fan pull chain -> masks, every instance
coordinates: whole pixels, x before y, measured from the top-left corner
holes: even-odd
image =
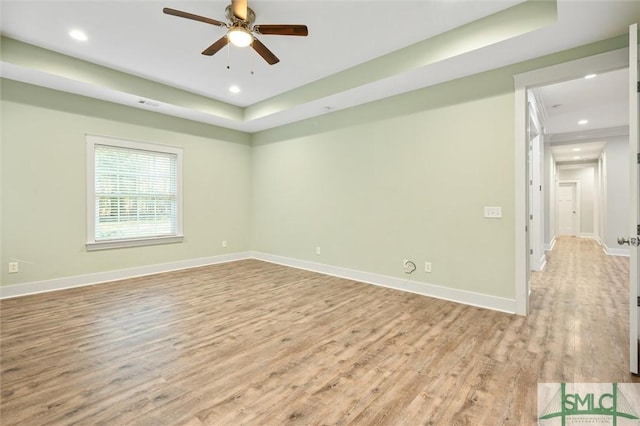
[[[251,52],[251,69],[250,74],[254,76],[255,55],[256,57],[255,52]],[[253,47],[253,43],[252,41],[251,47]]]
[[[227,69],[230,70],[230,52],[231,50],[230,43],[227,43]]]

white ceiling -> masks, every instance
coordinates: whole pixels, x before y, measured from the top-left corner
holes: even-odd
[[[231,1],[46,1],[2,0],[3,13],[2,30],[5,35],[22,41],[240,106],[247,106],[398,49],[508,7],[523,0],[467,2],[449,1],[250,1],[249,5],[256,12],[256,24],[269,23],[306,24],[309,28],[309,37],[260,36],[261,40],[282,60],[279,64],[270,67],[251,49],[227,48],[210,58],[199,53],[224,34],[224,29],[203,23],[163,14],[162,7],[170,7],[226,22],[224,10]],[[84,29],[90,40],[86,43],[77,43],[66,35],[73,28]],[[228,89],[233,83],[243,90],[238,94],[231,94]],[[401,31],[395,31],[392,22],[401,20]]]
[[[559,141],[558,145],[552,146],[552,152],[556,161],[561,162],[592,161],[598,158],[605,146],[605,142],[594,140],[624,133],[629,122],[628,84],[628,68],[586,77],[537,88],[534,92],[538,103],[543,109],[546,116],[544,124],[545,141],[552,143]],[[580,139],[590,139],[589,143],[581,143]],[[567,143],[572,140],[577,142]]]
[[[561,163],[582,163],[597,160],[604,149],[606,144],[603,140],[598,142],[582,143],[555,145],[551,146],[551,151],[556,162]]]
[[[539,89],[548,117],[545,124],[545,134],[558,134],[624,126],[628,126],[628,69],[622,69],[598,75],[592,78],[582,78],[543,87]],[[586,124],[580,125],[579,120],[588,120]]]
[[[251,49],[226,48],[211,58],[199,53],[225,33],[222,28],[163,14],[162,7],[169,7],[221,20],[228,1],[111,1],[1,0],[1,31],[4,36],[213,99],[239,111],[234,117],[199,110],[161,99],[156,111],[249,132],[254,132],[367,102],[626,33],[629,24],[638,20],[640,13],[637,1],[558,0],[558,22],[504,40],[486,44],[419,65],[404,65],[399,59],[395,71],[375,76],[374,62],[367,69],[365,62],[390,55],[405,47],[522,3],[522,0],[473,1],[469,0],[286,1],[250,0],[249,4],[257,15],[256,24],[277,23],[306,24],[309,28],[309,37],[263,36],[259,37],[282,61],[270,67]],[[150,106],[137,103],[142,96],[134,90],[120,91],[101,83],[83,81],[68,73],[63,76],[3,61],[1,74],[5,77],[143,108]],[[70,39],[68,33],[73,28],[87,32],[89,40],[83,43]],[[347,70],[355,71],[352,78],[331,79],[336,74]],[[324,91],[307,85],[320,81],[331,90]],[[240,86],[241,92],[235,95],[228,90],[231,85]],[[478,40],[487,34],[478,34]]]

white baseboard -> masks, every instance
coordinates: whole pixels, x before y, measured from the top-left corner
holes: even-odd
[[[241,252],[238,253],[186,260],[162,264],[151,265],[125,269],[83,275],[4,286],[0,286],[0,299],[10,298],[33,294],[104,283],[125,279],[191,268],[235,261],[250,258],[250,252]]]
[[[613,256],[618,256],[629,257],[629,249],[627,248],[610,248],[605,244],[603,244],[603,250],[606,255]]]
[[[384,287],[413,293],[473,306],[494,310],[513,314],[516,310],[516,299],[510,299],[430,284],[355,270],[303,260],[261,253],[253,251],[252,258],[272,263],[352,280]]]
[[[554,236],[550,243],[551,244],[545,244],[544,246],[544,250],[547,251],[552,251],[556,243],[556,237]]]
[[[547,263],[546,257],[547,256],[543,255],[540,260],[540,266],[538,270],[539,271],[543,271]]]
[[[578,237],[588,239],[595,239],[594,234],[592,233],[580,233],[578,236]]]
[[[546,263],[546,257],[543,253],[539,260],[536,260],[532,261],[530,265],[531,270],[537,272],[542,271]]]
[[[515,313],[516,307],[515,299],[510,299],[398,278],[291,258],[255,252],[241,252],[232,254],[187,260],[163,264],[153,265],[47,280],[4,286],[0,287],[0,299],[10,298],[46,292],[99,284],[125,279],[179,270],[247,259],[251,258],[290,267],[353,280],[365,283],[474,306],[509,313]]]

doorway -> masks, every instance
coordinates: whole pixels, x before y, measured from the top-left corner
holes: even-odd
[[[516,185],[515,200],[515,234],[516,254],[515,265],[516,297],[516,314],[525,315],[529,314],[530,270],[530,254],[531,248],[530,235],[528,231],[530,206],[529,201],[528,138],[529,91],[542,86],[583,78],[590,73],[602,73],[627,68],[629,61],[628,49],[621,49],[520,74],[514,76],[515,88],[515,181],[521,183]],[[551,179],[551,184],[545,185],[550,189],[557,188]],[[555,179],[556,175],[550,178]]]
[[[629,58],[629,48],[594,56],[514,76],[515,81],[516,129],[516,181],[521,183],[516,186],[516,299],[517,313],[527,315],[529,311],[530,267],[529,263],[530,237],[527,226],[529,218],[528,178],[529,174],[527,156],[527,110],[528,100],[527,91],[533,88],[558,82],[585,77],[588,73],[603,73],[628,67],[631,61],[634,65],[638,59]],[[631,372],[637,372],[638,366],[634,365],[638,350],[636,343],[637,330],[640,326],[640,319],[634,314],[630,314]],[[636,141],[627,132],[628,157],[635,168],[635,153],[637,148],[629,140]],[[634,284],[630,289],[630,311],[636,312],[635,297],[638,291]],[[627,80],[627,99],[635,94],[635,71],[632,80]],[[626,195],[632,200],[637,200],[637,192],[629,191]],[[602,162],[598,160],[595,167],[599,174],[602,169]],[[591,141],[602,138],[595,131],[591,136]],[[632,39],[629,44],[636,50],[637,42]],[[631,32],[635,34],[637,30],[633,26]],[[568,229],[569,223],[565,223],[564,229]],[[635,236],[635,224],[631,233]],[[630,270],[635,270],[633,261]],[[632,275],[631,283],[636,282]],[[636,253],[634,248],[632,261]],[[571,195],[574,201],[578,198]],[[600,221],[599,216],[595,222]],[[598,179],[603,175],[598,174]],[[627,130],[631,125],[627,124]],[[602,212],[606,214],[606,209]],[[603,228],[598,226],[598,230]]]
[[[579,205],[577,198],[579,193],[578,186],[579,182],[560,182],[558,189],[558,234],[561,236],[577,236],[580,222],[578,213]]]

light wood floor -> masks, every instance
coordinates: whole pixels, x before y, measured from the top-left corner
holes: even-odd
[[[251,260],[1,301],[1,424],[6,425],[197,425],[286,424],[514,425],[536,424],[537,382],[640,382],[627,372],[628,354],[627,258],[606,257],[593,241],[569,237],[558,242],[544,272],[534,275],[531,316],[523,318]]]

